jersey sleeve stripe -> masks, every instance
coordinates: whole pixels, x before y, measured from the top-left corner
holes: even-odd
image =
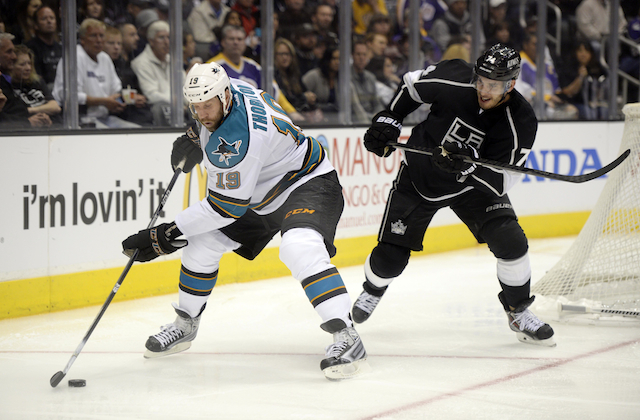
[[[209,190],[208,202],[213,209],[215,211],[224,217],[239,218],[247,211],[249,204],[249,200],[243,200],[226,197]]]

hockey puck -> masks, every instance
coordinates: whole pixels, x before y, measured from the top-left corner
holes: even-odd
[[[72,387],[85,387],[86,385],[86,380],[82,379],[72,379],[68,381],[69,386]]]

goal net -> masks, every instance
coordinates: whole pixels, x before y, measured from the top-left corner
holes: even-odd
[[[535,284],[532,291],[546,302],[552,301],[554,309],[558,311],[561,317],[582,314],[591,319],[603,319],[607,317],[632,317],[640,320],[640,104],[628,104],[622,109],[625,116],[625,126],[619,154],[630,148],[631,154],[620,166],[609,173],[607,182],[589,218],[575,241],[560,261]]]

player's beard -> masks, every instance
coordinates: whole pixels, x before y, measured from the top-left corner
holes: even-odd
[[[200,122],[211,132],[215,131],[220,125],[222,121],[223,117],[223,112],[222,107],[221,107],[216,114],[212,117],[205,119],[200,119]]]

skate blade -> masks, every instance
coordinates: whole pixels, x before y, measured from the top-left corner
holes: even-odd
[[[144,358],[149,359],[164,357],[170,355],[187,350],[191,347],[191,342],[186,342],[180,343],[169,349],[165,351],[159,352],[153,352],[147,349],[144,354]]]
[[[517,335],[518,340],[523,343],[543,346],[550,347],[554,347],[557,345],[553,336],[547,339],[539,340],[534,339],[525,334],[521,332],[518,332]]]
[[[348,379],[356,377],[371,371],[371,367],[370,366],[366,359],[360,359],[351,363],[332,366],[324,369],[323,372],[328,380],[335,381],[339,381],[344,379]]]

